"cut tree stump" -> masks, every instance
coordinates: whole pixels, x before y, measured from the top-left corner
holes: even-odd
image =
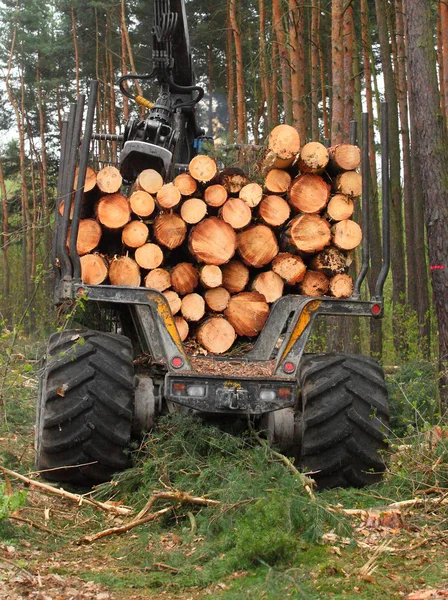
[[[264,185],[267,191],[273,194],[283,194],[287,192],[290,186],[292,181],[292,177],[287,171],[280,169],[271,169],[267,174],[265,178]]]
[[[256,225],[238,234],[237,241],[238,252],[245,263],[250,266],[259,268],[264,266],[271,262],[278,253],[279,249],[276,238],[272,230],[268,227],[264,225]]]
[[[145,244],[147,240],[149,235],[149,231],[147,226],[143,222],[139,221],[132,221],[123,228],[122,234],[122,241],[124,245],[130,248],[134,249],[139,247]]]
[[[162,263],[164,258],[162,249],[157,245],[153,243],[147,243],[142,246],[136,249],[135,254],[135,260],[138,265],[144,269],[151,270],[158,268]]]
[[[246,287],[249,281],[249,270],[241,261],[234,260],[225,265],[221,268],[222,274],[222,284],[224,288],[228,290],[230,294],[236,294],[243,291]]]
[[[224,311],[227,307],[231,297],[229,292],[223,287],[217,287],[212,289],[208,289],[205,293],[204,298],[207,306],[211,311],[220,313]]]
[[[125,256],[120,257],[116,257],[110,262],[109,269],[109,280],[112,285],[122,286],[139,287],[141,282],[141,274],[139,265],[129,257]]]
[[[182,300],[181,305],[181,311],[182,315],[187,322],[196,322],[200,321],[203,317],[205,313],[205,302],[204,298],[200,295],[196,293],[190,293],[185,296]]]
[[[101,239],[102,233],[101,227],[95,219],[84,219],[79,221],[79,226],[76,246],[79,257],[93,251],[99,244]],[[70,236],[70,228],[67,237],[67,244]]]
[[[263,295],[267,303],[272,303],[282,297],[284,289],[284,283],[282,278],[273,271],[266,271],[256,276],[252,284],[253,290],[258,292]]]
[[[236,230],[245,228],[252,220],[252,211],[248,204],[241,198],[229,198],[223,206],[220,213],[221,218],[227,223],[232,226],[232,228]]]
[[[209,352],[213,354],[222,354],[231,348],[236,338],[235,328],[225,319],[221,317],[211,317],[201,324],[197,331],[196,336],[199,343]]]
[[[359,225],[354,221],[347,219],[334,224],[331,229],[333,236],[332,242],[338,249],[348,251],[358,247],[362,240],[362,231]]]
[[[189,172],[192,177],[197,181],[201,183],[207,183],[213,180],[217,173],[217,167],[215,161],[211,157],[204,155],[198,155],[192,159],[189,165]]]
[[[138,177],[136,182],[136,186],[142,190],[152,195],[156,195],[161,188],[164,184],[163,177],[156,170],[152,169],[146,169],[140,173]]]
[[[112,194],[102,197],[98,202],[96,210],[98,220],[102,225],[108,229],[113,230],[121,229],[123,227],[130,221],[131,214],[131,210],[129,202],[124,196],[118,193],[110,193]]]
[[[352,199],[345,195],[341,194],[337,194],[331,197],[326,209],[326,213],[329,219],[336,222],[348,219],[353,215],[354,209],[354,203]]]
[[[332,296],[339,299],[344,298],[348,298],[352,296],[353,290],[353,282],[350,276],[346,274],[338,274],[331,279],[329,283],[329,290]]]
[[[286,232],[286,237],[290,244],[300,251],[306,254],[314,254],[329,245],[332,237],[330,228],[328,222],[317,215],[304,214],[290,221],[288,228]]]
[[[129,202],[132,212],[138,216],[142,218],[146,218],[152,215],[155,209],[155,202],[153,197],[148,193],[143,190],[140,190],[133,193],[129,198]]]
[[[155,218],[153,231],[155,239],[162,245],[170,249],[171,250],[180,246],[186,238],[187,232],[187,226],[184,220],[178,215],[174,213],[164,213]]]
[[[221,286],[223,281],[223,276],[222,271],[220,267],[215,265],[205,265],[200,268],[200,281],[204,288],[208,289],[217,288]]]
[[[178,264],[172,269],[171,276],[171,284],[174,290],[175,291],[182,296],[187,294],[191,294],[196,288],[198,286],[199,278],[197,268],[191,263],[184,262]]]
[[[243,292],[232,297],[224,314],[230,323],[234,328],[238,335],[253,337],[257,336],[262,330],[269,315],[269,307],[263,295],[257,292]]]
[[[228,198],[228,193],[226,189],[223,185],[217,184],[208,186],[205,190],[204,195],[204,199],[206,203],[210,206],[215,207],[221,207],[225,203]]]
[[[319,173],[325,170],[329,161],[329,153],[327,148],[322,144],[318,142],[310,142],[305,144],[301,150],[298,159],[298,164],[300,172],[314,174]]]
[[[300,290],[303,295],[316,297],[323,296],[328,292],[329,286],[329,279],[321,272],[316,271],[308,270],[305,275],[304,279],[300,284]]]
[[[171,287],[171,278],[170,274],[167,270],[160,268],[156,268],[147,274],[144,281],[145,287],[155,289],[161,292],[165,291]]]
[[[85,285],[100,285],[108,278],[108,264],[104,257],[98,254],[87,254],[80,257],[81,271],[81,278]]]
[[[288,194],[290,205],[294,208],[296,212],[314,214],[320,213],[326,206],[330,197],[331,187],[321,176],[312,174],[305,174],[297,177],[292,183]]]
[[[99,171],[96,177],[96,183],[101,192],[109,194],[113,194],[119,191],[121,187],[122,183],[122,177],[119,170],[113,166],[107,166]]]
[[[226,263],[232,258],[235,253],[236,247],[236,234],[232,227],[217,217],[211,217],[204,220],[192,229],[189,238],[189,248],[192,255],[200,262],[207,264],[220,266]]]
[[[306,272],[306,266],[301,257],[286,252],[284,253],[279,253],[272,262],[272,268],[273,272],[280,276],[287,284],[294,285],[302,281]]]
[[[290,217],[291,210],[287,201],[279,196],[273,195],[269,195],[262,200],[259,207],[259,215],[264,222],[269,226],[274,227],[281,227]]]
[[[193,196],[197,190],[198,185],[196,180],[187,173],[182,173],[175,178],[173,183],[179,190],[182,196],[186,197]]]
[[[181,216],[182,218],[187,224],[194,225],[198,223],[207,216],[207,204],[203,200],[196,198],[190,198],[183,203],[180,210]]]

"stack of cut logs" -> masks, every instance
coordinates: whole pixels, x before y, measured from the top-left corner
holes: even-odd
[[[155,170],[144,170],[124,196],[120,172],[114,167],[106,167],[97,174],[88,168],[77,246],[81,261],[83,281],[87,284],[108,284],[120,286],[144,286],[158,290],[167,298],[182,340],[194,337],[208,352],[220,354],[229,350],[238,336],[255,338],[265,325],[272,303],[286,293],[343,298],[351,296],[353,284],[346,272],[350,261],[350,252],[360,244],[362,235],[359,225],[351,219],[356,199],[361,195],[360,152],[358,147],[342,144],[330,149],[317,142],[309,142],[301,148],[298,131],[287,125],[279,125],[270,133],[264,158],[258,169],[262,183],[249,182],[244,172],[236,167],[219,172],[215,162],[210,156],[198,155],[190,163],[188,171],[167,184]]]

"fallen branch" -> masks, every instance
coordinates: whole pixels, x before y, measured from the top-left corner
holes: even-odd
[[[58,532],[54,531],[53,531],[26,518],[15,515],[9,515],[8,518],[9,519],[15,520],[19,522],[22,522],[28,525],[37,529],[58,537],[67,537],[62,534]]]
[[[406,508],[417,506],[433,505],[438,506],[443,506],[448,505],[448,493],[443,496],[435,498],[415,498],[403,501],[395,502],[385,506],[372,507],[368,509],[346,509],[339,505],[328,505],[327,508],[330,512],[343,514],[365,518],[370,513],[374,511],[377,512],[387,512],[395,509]]]
[[[132,509],[128,507],[117,506],[89,499],[81,495],[68,492],[59,488],[38,482],[18,473],[8,469],[0,465],[0,469],[3,473],[16,478],[22,481],[26,484],[34,488],[38,489],[47,493],[54,494],[75,502],[79,505],[85,503],[99,508],[107,512],[112,512],[121,515],[128,515],[132,513]]]
[[[77,542],[78,545],[84,543],[90,543],[111,535],[124,533],[140,525],[157,519],[174,509],[174,506],[173,505],[146,516],[139,520],[134,520],[124,525],[110,528],[89,536],[81,537]]]
[[[157,568],[161,570],[165,570],[169,571],[173,573],[179,573],[180,570],[179,569],[166,564],[165,563],[157,562],[158,563],[154,563],[153,567]]]

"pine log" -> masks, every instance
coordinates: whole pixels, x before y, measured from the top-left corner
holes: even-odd
[[[295,160],[296,160],[296,156],[292,156],[291,158],[287,159],[283,159],[279,158],[275,152],[268,150],[263,158],[260,168],[262,175],[266,176],[270,170],[275,169],[287,169],[292,166]]]
[[[198,272],[196,268],[193,264],[184,262],[178,264],[172,269],[171,276],[171,284],[174,290],[182,296],[193,292],[198,285],[199,279]]]
[[[224,314],[230,323],[234,328],[238,335],[253,337],[257,336],[263,328],[269,315],[269,307],[263,295],[257,292],[243,292],[232,297]]]
[[[135,220],[136,221],[132,221],[125,226],[122,232],[122,240],[123,244],[130,248],[134,249],[139,247],[146,243],[149,235],[149,229],[143,222]]]
[[[354,209],[354,203],[352,199],[345,195],[341,194],[337,194],[331,197],[326,209],[326,213],[329,219],[333,221],[339,221],[343,220],[348,219],[353,215]]]
[[[222,170],[218,176],[218,183],[224,187],[228,194],[233,195],[238,195],[241,189],[249,183],[248,178],[244,171],[239,168],[233,167]]]
[[[357,146],[346,144],[340,144],[330,148],[331,166],[332,169],[338,171],[351,171],[357,169],[361,163],[361,149]]]
[[[217,173],[217,169],[216,162],[210,157],[206,155],[198,155],[192,159],[189,165],[189,172],[192,177],[197,181],[201,183],[207,183],[214,179]]]
[[[174,319],[175,324],[182,342],[184,342],[187,338],[189,334],[189,326],[188,324],[184,318],[179,316],[175,316]]]
[[[187,232],[187,225],[179,215],[171,213],[160,214],[155,220],[154,225],[154,236],[158,242],[169,249],[173,249],[179,247],[185,240]]]
[[[230,294],[236,294],[242,292],[246,287],[249,281],[249,269],[240,261],[235,260],[230,262],[222,267],[222,284],[224,288],[228,290]]]
[[[131,210],[129,202],[124,196],[118,193],[112,193],[109,195],[105,196],[100,199],[96,208],[97,217],[100,223],[105,227],[112,230],[120,229],[126,225],[130,220],[131,214]]]
[[[100,170],[96,178],[96,183],[98,187],[103,193],[112,194],[116,193],[120,190],[122,183],[122,177],[119,171],[116,167],[112,166],[107,166]]]
[[[142,246],[136,249],[135,254],[135,260],[138,265],[143,268],[148,270],[152,270],[158,268],[162,263],[164,258],[162,249],[158,245],[151,243],[147,243]]]
[[[85,194],[94,189],[97,183],[97,175],[95,171],[91,168],[87,167],[85,178],[84,191]],[[76,168],[74,182],[74,190],[78,189],[77,188],[78,182],[78,170],[80,169]]]
[[[179,190],[182,196],[187,197],[192,196],[196,191],[198,186],[196,180],[187,173],[182,173],[175,178],[173,183]]]
[[[331,229],[333,236],[333,243],[339,250],[352,250],[358,246],[362,240],[362,231],[359,225],[354,221],[347,219],[334,224]]]
[[[163,293],[169,305],[172,315],[174,316],[180,311],[181,307],[181,299],[177,293],[171,290],[169,290]]]
[[[200,281],[204,288],[208,289],[217,288],[221,286],[223,281],[223,276],[222,271],[220,267],[215,265],[203,265],[200,270]]]
[[[229,292],[223,287],[217,287],[212,289],[208,289],[205,293],[204,298],[207,306],[211,311],[216,312],[223,312],[227,307],[231,297]]]
[[[347,171],[337,176],[335,180],[335,190],[339,193],[343,194],[355,199],[361,196],[362,192],[362,175],[354,171]]]
[[[272,271],[281,277],[288,285],[293,285],[302,281],[306,272],[306,266],[301,257],[286,252],[284,253],[279,253],[274,259],[272,263]]]
[[[205,313],[205,303],[204,298],[200,295],[196,293],[190,293],[183,297],[181,305],[181,309],[182,315],[187,322],[196,322],[200,321],[203,317]]]
[[[81,256],[93,251],[98,245],[100,241],[102,233],[101,227],[95,219],[84,219],[79,221],[79,225],[76,248],[77,248],[78,255]],[[70,228],[67,237],[67,245],[70,235]]]
[[[147,192],[143,190],[139,190],[132,193],[129,199],[130,206],[133,213],[142,218],[148,217],[152,215],[155,209],[155,202],[153,197]]]
[[[324,171],[328,164],[329,160],[329,153],[327,148],[322,144],[318,142],[309,142],[303,146],[298,157],[298,166],[301,173],[308,173],[315,174]]]
[[[108,264],[104,257],[98,254],[87,254],[80,257],[81,271],[81,278],[84,284],[89,285],[100,285],[105,281],[108,275]]]
[[[291,210],[287,201],[280,196],[270,195],[263,199],[259,207],[259,215],[264,222],[269,226],[274,227],[278,227],[284,224],[290,217]]]
[[[263,189],[259,184],[255,183],[249,183],[241,189],[239,193],[239,197],[245,201],[250,208],[253,208],[259,205],[262,199],[263,195]]]
[[[228,262],[234,256],[236,249],[236,234],[232,227],[217,217],[211,217],[204,220],[193,228],[190,234],[189,243],[189,248],[192,255],[200,262],[219,266]]]
[[[167,270],[160,268],[156,268],[148,273],[144,281],[145,287],[155,289],[161,292],[163,292],[171,287],[171,278],[170,274]]]
[[[328,291],[329,287],[329,279],[321,272],[308,270],[306,273],[304,278],[300,285],[300,290],[303,295],[317,297],[325,295]]]
[[[232,226],[234,230],[242,229],[250,223],[252,219],[252,212],[250,206],[241,198],[229,198],[223,206],[220,212],[221,218],[227,223]]]
[[[295,178],[291,185],[288,196],[290,204],[297,212],[313,214],[319,213],[327,204],[330,197],[331,186],[324,181],[324,179],[318,175],[310,174],[304,174]]]
[[[59,213],[62,217],[63,216],[65,207],[65,200],[61,200],[60,204],[59,205]],[[73,219],[74,207],[74,200],[71,200],[71,202],[69,218],[71,220]]]
[[[267,191],[273,194],[283,194],[287,192],[291,184],[292,179],[290,174],[286,171],[281,169],[271,169],[267,174],[265,178],[264,185]]]
[[[304,214],[290,221],[288,229],[285,233],[287,239],[291,245],[301,252],[308,254],[316,253],[329,245],[332,237],[328,222],[317,215]]]
[[[340,250],[332,246],[326,248],[314,256],[311,261],[310,265],[313,270],[321,272],[330,278],[337,274],[343,273],[347,266],[347,256]]]
[[[196,336],[199,343],[209,352],[215,354],[222,354],[231,348],[236,338],[236,334],[232,325],[225,319],[221,317],[211,317],[201,324],[197,331]]]
[[[172,183],[169,183],[162,186],[158,192],[157,191],[156,199],[158,206],[164,209],[168,210],[173,208],[177,206],[181,201],[182,196],[178,188]]]
[[[238,234],[237,239],[237,246],[239,255],[247,265],[259,268],[264,266],[271,262],[278,253],[279,249],[276,238],[272,230],[268,227],[264,225],[256,225]]]
[[[331,279],[329,283],[329,293],[336,298],[348,298],[352,295],[353,291],[353,282],[350,276],[346,274],[338,274]]]
[[[146,169],[140,173],[138,177],[136,182],[136,186],[142,190],[152,195],[155,195],[161,189],[164,184],[163,178],[158,172],[153,169]]]
[[[274,153],[276,157],[282,160],[288,160],[295,159],[300,149],[300,136],[297,130],[289,125],[283,124],[275,127],[271,132],[268,139],[268,147],[270,151]]]
[[[180,210],[182,219],[188,224],[194,225],[200,222],[207,214],[207,204],[203,200],[196,198],[192,198],[185,201],[182,205]]]
[[[211,185],[206,188],[204,194],[204,199],[206,203],[210,206],[215,207],[221,207],[226,201],[228,197],[228,193],[225,187],[219,184],[214,184],[216,185]]]
[[[111,262],[109,266],[109,280],[112,285],[137,287],[140,286],[141,280],[141,275],[139,265],[129,257],[125,256],[120,257],[115,257]]]
[[[272,303],[282,297],[284,289],[284,283],[281,277],[273,271],[266,271],[256,276],[252,285],[253,290],[258,292],[264,296],[267,303]]]

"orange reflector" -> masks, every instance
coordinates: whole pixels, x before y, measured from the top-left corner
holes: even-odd
[[[279,388],[278,390],[278,394],[280,398],[284,398],[290,396],[292,390],[289,388]]]
[[[184,391],[186,387],[186,384],[184,383],[173,383],[173,389],[176,391]]]

